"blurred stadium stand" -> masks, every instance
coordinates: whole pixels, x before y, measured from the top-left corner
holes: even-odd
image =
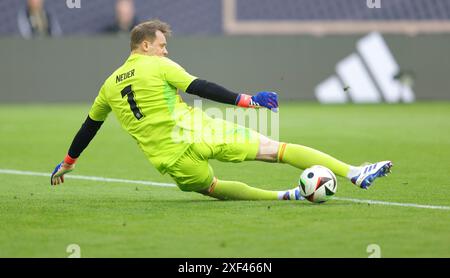
[[[450,27],[444,27],[450,20],[450,0],[381,0],[381,8],[368,8],[366,0],[200,0],[134,0],[138,19],[142,21],[151,18],[157,18],[171,23],[175,34],[180,35],[220,35],[224,33],[263,33],[267,29],[265,24],[287,23],[296,23],[288,33],[308,33],[310,26],[306,24],[304,32],[300,24],[308,22],[359,21],[369,21],[393,23],[407,21],[411,29],[412,20],[418,24],[427,22],[438,23],[439,27],[435,32],[450,32]],[[66,4],[66,0],[45,0],[45,6],[57,16],[64,34],[68,35],[81,33],[92,34],[100,32],[110,25],[114,23],[114,8],[115,0],[81,0],[81,9],[69,9]],[[0,35],[18,35],[17,18],[18,11],[25,6],[25,0],[0,0]],[[257,21],[260,30],[247,29],[242,25],[236,25],[236,23],[248,23]],[[384,31],[403,31],[396,29],[394,24]],[[433,32],[435,25],[427,26],[426,30]],[[227,24],[243,30],[239,31],[227,27]]]
[[[237,18],[240,20],[450,20],[450,1],[446,0],[381,0],[381,8],[377,9],[369,9],[366,0],[279,0],[275,1],[271,0],[237,0]]]
[[[135,0],[134,2],[138,19],[142,21],[152,18],[157,18],[171,23],[173,30],[175,34],[219,34],[222,32],[221,11],[221,1],[217,0],[153,0],[149,1],[145,0]],[[75,8],[69,9],[66,4],[66,0],[45,0],[45,6],[57,16],[64,34],[94,34],[102,31],[108,26],[113,24],[115,19],[115,12],[114,10],[115,0],[81,0],[81,9]],[[22,0],[0,0],[0,35],[18,35],[17,18],[17,14],[21,8],[24,8],[26,1]]]

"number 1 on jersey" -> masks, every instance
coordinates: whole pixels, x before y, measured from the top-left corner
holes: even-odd
[[[127,85],[121,92],[122,99],[125,96],[127,96],[127,99],[130,106],[131,110],[136,118],[137,119],[139,120],[144,117],[144,116],[141,112],[134,98],[134,92],[132,89],[132,85]]]

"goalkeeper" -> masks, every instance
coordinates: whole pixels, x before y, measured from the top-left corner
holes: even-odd
[[[240,94],[228,90],[217,84],[192,76],[179,65],[167,58],[166,37],[171,33],[169,25],[158,20],[152,20],[137,25],[131,32],[131,54],[122,66],[110,75],[101,87],[84,123],[74,138],[66,156],[62,162],[57,165],[51,176],[51,184],[56,185],[64,182],[64,174],[72,171],[79,156],[93,138],[111,111],[115,114],[122,127],[132,136],[151,163],[163,174],[167,173],[173,178],[180,189],[184,191],[194,191],[219,199],[248,200],[301,200],[298,188],[279,191],[262,190],[238,181],[223,180],[215,176],[207,160],[212,159],[228,162],[238,162],[254,160],[283,163],[302,169],[315,165],[322,165],[329,168],[337,175],[347,178],[361,188],[368,188],[375,178],[386,175],[392,166],[391,161],[384,161],[362,167],[351,166],[317,150],[301,145],[276,142],[252,130],[226,121],[210,118],[200,110],[189,106],[177,95],[179,90],[218,102],[251,109],[262,107],[274,110],[278,108],[277,94],[273,92],[260,92],[254,95]]]

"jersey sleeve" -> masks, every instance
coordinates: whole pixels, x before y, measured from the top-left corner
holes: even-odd
[[[185,69],[175,62],[167,58],[162,58],[161,67],[163,77],[168,83],[177,88],[185,92],[187,88],[192,82],[194,80],[198,78],[194,76],[185,71]]]
[[[111,111],[111,109],[106,99],[105,90],[104,85],[103,85],[100,90],[89,112],[89,116],[92,120],[97,121],[105,121],[109,112]]]

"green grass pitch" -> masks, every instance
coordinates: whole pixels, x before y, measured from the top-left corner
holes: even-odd
[[[49,185],[49,177],[0,174],[0,257],[67,257],[66,247],[70,244],[79,244],[83,257],[368,257],[367,245],[379,244],[382,257],[450,257],[450,210],[444,210],[356,203],[336,199],[320,205],[307,202],[283,201],[218,201],[193,193],[186,193],[174,188],[69,179],[61,186],[53,188]],[[373,188],[364,192],[343,179],[339,179],[337,197],[450,207],[450,103],[420,103],[409,105],[356,105],[326,106],[281,102],[280,139],[317,148],[352,164],[389,159],[394,162],[393,175],[376,181]],[[0,105],[0,169],[9,169],[49,173],[65,154],[74,135],[86,116],[89,105],[35,104],[31,105]],[[112,114],[89,147],[84,151],[73,174],[172,183],[170,177],[160,175],[149,163],[133,141],[120,127]],[[211,161],[218,177],[243,181],[253,186],[269,189],[288,189],[295,184],[301,171],[286,165],[252,162],[237,164],[229,164]]]

